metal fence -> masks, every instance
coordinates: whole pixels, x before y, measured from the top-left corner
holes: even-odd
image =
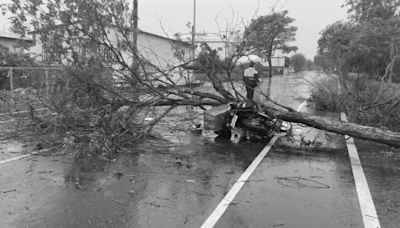
[[[65,69],[61,67],[0,67],[0,89],[3,91],[10,91],[12,93],[17,89],[33,88],[37,90],[42,90],[43,88],[48,96],[51,82],[54,82],[55,79],[60,76],[60,72]]]
[[[85,67],[76,68],[56,67],[50,66],[48,67],[0,67],[0,114],[15,113],[26,111],[31,107],[38,109],[43,108],[43,103],[54,102],[69,96],[73,94],[79,97],[86,96],[85,90],[90,88],[85,86],[85,82],[89,84],[93,82],[99,84],[105,88],[113,89],[116,86],[113,77],[113,69],[108,67],[101,68]]]
[[[66,77],[64,77],[63,73],[65,69],[61,67],[0,67],[0,112],[2,116],[9,114],[19,114],[28,111],[28,104],[36,109],[44,108],[40,101],[43,100],[48,99],[54,91],[56,87],[66,83],[60,83],[60,81],[65,81]]]

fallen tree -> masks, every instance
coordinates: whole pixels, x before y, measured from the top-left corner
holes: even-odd
[[[267,108],[268,111],[272,113],[277,117],[284,120],[304,124],[311,127],[340,134],[344,135],[348,135],[357,138],[368,140],[375,142],[385,144],[394,147],[400,147],[400,133],[367,126],[360,125],[341,121],[336,121],[304,113],[293,111],[282,111],[271,108]]]
[[[226,42],[235,41],[236,46],[225,60],[221,61],[217,56],[217,51],[211,49],[207,44],[203,44],[206,54],[201,56],[201,64],[193,64],[198,60],[187,51],[189,44],[179,41],[169,41],[174,55],[175,63],[171,63],[157,55],[157,51],[148,47],[147,53],[138,53],[132,43],[132,22],[128,18],[133,18],[127,1],[123,0],[108,1],[104,0],[71,1],[50,0],[44,5],[40,1],[28,0],[26,4],[15,1],[8,6],[13,15],[13,29],[23,36],[34,30],[41,42],[49,48],[50,54],[63,56],[65,70],[59,83],[50,88],[50,95],[37,98],[41,103],[55,114],[50,117],[39,116],[31,106],[30,116],[35,127],[45,134],[56,133],[63,139],[61,144],[66,148],[74,148],[79,143],[98,153],[106,153],[111,154],[121,151],[150,132],[157,123],[179,106],[199,107],[203,109],[245,99],[233,78],[241,78],[241,72],[237,70],[237,61],[240,57],[248,55],[256,48],[248,44],[247,35],[252,32],[246,29],[246,33],[237,33],[237,24],[228,24]],[[282,107],[286,112],[272,107],[263,107],[270,113],[283,120],[300,123],[319,129],[369,140],[393,146],[400,147],[400,133],[348,123],[329,120],[296,111],[267,98],[274,104]],[[187,85],[193,82],[188,75],[187,70],[196,70],[205,73],[208,82],[212,84],[213,91],[200,91]],[[116,87],[107,72],[118,77],[126,87]],[[154,118],[149,122],[144,121],[150,112]],[[179,80],[183,80],[187,86],[182,86]],[[148,59],[149,54],[155,58]],[[133,65],[132,58],[137,64]],[[40,13],[41,17],[35,17]],[[178,81],[176,75],[180,76]]]

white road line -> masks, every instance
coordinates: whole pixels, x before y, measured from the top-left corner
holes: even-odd
[[[251,164],[241,176],[235,183],[231,189],[213,212],[203,224],[200,228],[210,228],[214,227],[225,211],[243,186],[246,182],[250,176],[261,162],[269,151],[276,140],[281,136],[275,135],[270,141],[266,147],[265,147]]]
[[[203,224],[200,228],[213,228],[222,216],[230,204],[234,199],[240,190],[254,171],[258,166],[270,150],[272,146],[281,135],[275,135],[270,141],[267,145],[260,153],[246,170],[235,183],[227,194],[212,213]],[[307,101],[304,101],[297,109],[297,111],[301,111],[302,108],[306,105]]]
[[[304,101],[303,101],[299,107],[298,106],[297,110],[299,113],[303,107],[307,104],[307,100],[306,100]]]
[[[24,155],[8,159],[0,161],[0,165],[3,164],[17,160],[30,156],[31,156],[29,153],[28,155]]]
[[[357,192],[360,206],[362,214],[364,225],[365,228],[379,228],[381,227],[374,203],[371,195],[365,175],[362,166],[353,138],[352,137],[347,140],[347,146],[350,159]],[[341,118],[343,122],[347,122],[347,118],[345,113],[341,113]]]

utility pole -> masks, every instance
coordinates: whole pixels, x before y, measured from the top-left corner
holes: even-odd
[[[133,54],[134,58],[138,57],[137,40],[138,42],[138,0],[133,0],[133,16],[132,14],[133,20],[133,45]]]
[[[192,44],[195,45],[195,41],[196,29],[196,0],[194,0],[194,6],[193,19],[192,34]]]
[[[137,80],[139,76],[140,78],[139,71],[139,57],[137,41],[138,41],[138,32],[139,34],[138,27],[138,0],[133,0],[133,12],[132,17],[133,21],[132,24],[132,36],[133,34],[132,41],[132,46],[133,51],[132,60],[132,74],[131,85],[133,89],[137,92]],[[138,93],[135,95],[135,99],[138,99]]]

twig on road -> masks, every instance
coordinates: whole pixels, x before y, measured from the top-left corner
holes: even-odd
[[[163,198],[156,196],[157,199],[166,200],[171,200],[168,198]]]
[[[4,193],[8,193],[16,191],[16,189],[10,189],[12,190],[0,191],[0,192],[6,194]]]
[[[32,157],[27,159],[26,160],[26,161],[30,161],[35,160],[38,161],[36,159],[38,158],[36,157]]]
[[[36,163],[32,163],[29,168],[32,170],[33,170],[33,167],[37,165]]]
[[[186,218],[185,219],[184,224],[186,224],[187,223],[189,219],[188,220],[189,216],[191,217],[195,217],[195,216],[191,214],[187,214]]]
[[[208,194],[204,193],[200,193],[195,191],[187,191],[190,192],[198,194],[196,195],[206,196],[215,197],[215,195]]]
[[[237,206],[239,203],[240,202],[231,202],[227,205]]]
[[[216,185],[215,186],[223,188],[227,188],[229,186]]]
[[[298,177],[281,177],[275,176],[275,178],[278,182],[279,183],[289,187],[291,187],[291,186],[281,182],[284,181],[291,183],[296,183],[299,188],[303,187],[314,188],[319,188],[326,189],[330,188],[330,186],[314,180],[308,178]],[[320,186],[314,186],[301,183],[301,181],[306,182],[311,182],[318,185]]]
[[[53,173],[55,171],[38,171],[37,173],[43,174],[46,173]]]
[[[146,204],[157,207],[166,207],[164,206],[153,203],[145,202],[145,204]]]
[[[123,202],[113,199],[112,200],[112,201],[120,204],[125,205]]]
[[[243,181],[240,182],[260,182],[269,181],[267,180],[247,180]]]

